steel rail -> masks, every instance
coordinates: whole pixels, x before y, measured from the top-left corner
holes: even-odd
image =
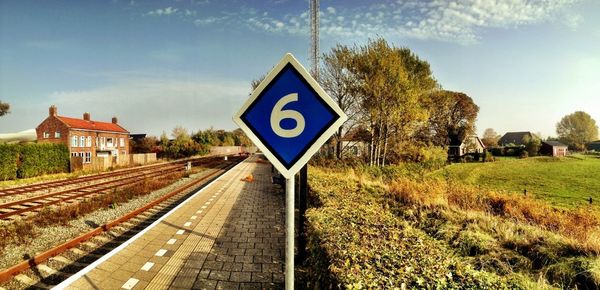
[[[209,156],[207,157],[203,157],[191,158],[169,162],[168,163],[152,164],[139,167],[124,169],[116,171],[85,176],[79,177],[72,179],[64,179],[20,186],[0,189],[0,197],[22,194],[49,188],[49,187],[66,186],[74,184],[112,177],[122,175],[126,175],[135,172],[172,164],[183,164],[189,162],[195,162],[200,161],[203,159],[209,159],[214,156]]]
[[[48,250],[31,258],[6,269],[0,271],[0,283],[3,283],[20,273],[38,265],[44,262],[50,258],[58,255],[69,249],[77,246],[82,243],[115,227],[148,210],[174,196],[203,182],[219,173],[225,172],[242,160],[228,164],[225,168],[216,169],[211,173],[187,184],[163,196],[156,199],[142,207],[132,211],[112,221],[107,223],[62,244]]]
[[[149,178],[171,174],[185,170],[179,165],[174,165],[170,164],[167,168],[160,168],[154,169],[148,173],[146,172],[134,176],[130,176],[115,180],[111,180],[104,182],[94,184],[58,192],[43,195],[6,203],[0,205],[0,209],[8,209],[11,211],[0,212],[0,219],[6,219],[9,217],[32,211],[51,205],[62,203],[86,196],[97,194],[101,192],[115,188],[137,184],[144,180],[139,178]],[[213,164],[221,160],[210,159],[206,159],[204,164]],[[107,187],[97,187],[108,184],[115,184]],[[90,188],[94,188],[94,190],[81,192],[81,191]],[[54,200],[47,201],[51,198],[57,198]],[[21,206],[24,208],[12,208]],[[134,182],[128,182],[132,180]]]

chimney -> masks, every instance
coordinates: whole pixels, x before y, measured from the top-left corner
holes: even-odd
[[[49,116],[57,116],[57,107],[55,105],[51,105],[53,106],[50,106],[49,111]]]
[[[90,113],[86,112],[83,114],[83,119],[87,121],[90,121]]]
[[[113,124],[117,124],[118,122],[118,121],[117,117],[112,117],[112,122]]]

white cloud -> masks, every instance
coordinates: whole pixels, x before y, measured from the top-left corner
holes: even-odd
[[[219,17],[214,17],[210,16],[212,17],[202,18],[194,20],[194,24],[198,26],[211,25],[209,24],[219,23],[224,21],[229,18],[227,16]]]
[[[159,8],[155,10],[150,11],[144,15],[155,16],[161,16],[163,15],[168,16],[174,14],[178,11],[178,8],[168,7],[164,8]]]
[[[482,30],[489,28],[512,28],[525,25],[556,21],[555,19],[562,19],[562,24],[575,29],[582,20],[581,16],[566,12],[571,4],[579,0],[556,0],[552,1],[540,0],[467,0],[456,2],[441,0],[422,1],[417,0],[391,2],[362,7],[345,7],[338,10],[330,6],[325,8],[321,15],[321,34],[339,37],[358,37],[380,35],[388,35],[421,39],[430,39],[467,44],[478,42]],[[265,17],[261,19],[255,18],[246,22],[252,27],[270,32],[281,31],[293,34],[308,35],[308,29],[298,29],[308,23],[308,14],[304,12],[300,17],[284,17],[280,20],[286,23],[279,29],[274,29],[272,22],[279,19]]]
[[[49,98],[51,103],[58,106],[60,115],[79,117],[85,111],[90,112],[94,120],[109,120],[113,116],[117,116],[121,124],[133,133],[146,133],[157,135],[166,130],[168,134],[173,127],[180,125],[194,131],[212,126],[228,129],[235,128],[230,118],[247,97],[250,90],[249,82],[243,81],[237,81],[206,79],[135,79],[118,83],[104,87],[78,91],[61,91],[52,93]]]

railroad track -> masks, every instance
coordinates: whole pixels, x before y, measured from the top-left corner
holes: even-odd
[[[154,178],[168,175],[183,171],[185,167],[181,166],[189,161],[187,160],[150,167],[141,168],[136,172],[130,172],[117,176],[110,176],[108,180],[51,193],[36,196],[6,203],[0,204],[0,219],[10,219],[19,216],[25,216],[38,211],[45,207],[58,204],[72,202],[108,192],[115,189],[140,183],[149,178]],[[190,161],[196,166],[200,165],[213,166],[222,160],[220,157],[213,157]],[[94,179],[98,181],[103,179]]]
[[[159,218],[171,209],[194,193],[196,189],[205,185],[243,160],[243,158],[233,158],[226,162],[221,162],[221,166],[212,169],[206,174],[199,178],[185,184],[137,209],[66,242],[9,268],[0,271],[0,288],[5,287],[12,288],[16,285],[22,285],[16,288],[50,288],[82,269],[113,249]]]
[[[169,165],[183,165],[188,162],[192,162],[192,165],[196,164],[204,159],[217,158],[215,157],[199,157],[174,161],[167,163],[154,164],[138,167],[91,175],[68,179],[64,179],[40,183],[8,188],[0,189],[0,197],[4,197],[29,193],[47,189],[53,189],[58,187],[73,186],[82,183],[86,183],[104,179],[122,176],[138,172],[141,170],[149,170]]]

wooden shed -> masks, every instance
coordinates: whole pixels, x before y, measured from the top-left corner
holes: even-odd
[[[540,154],[545,155],[559,157],[563,157],[567,155],[568,150],[567,145],[564,144],[557,141],[543,141],[540,148]]]

